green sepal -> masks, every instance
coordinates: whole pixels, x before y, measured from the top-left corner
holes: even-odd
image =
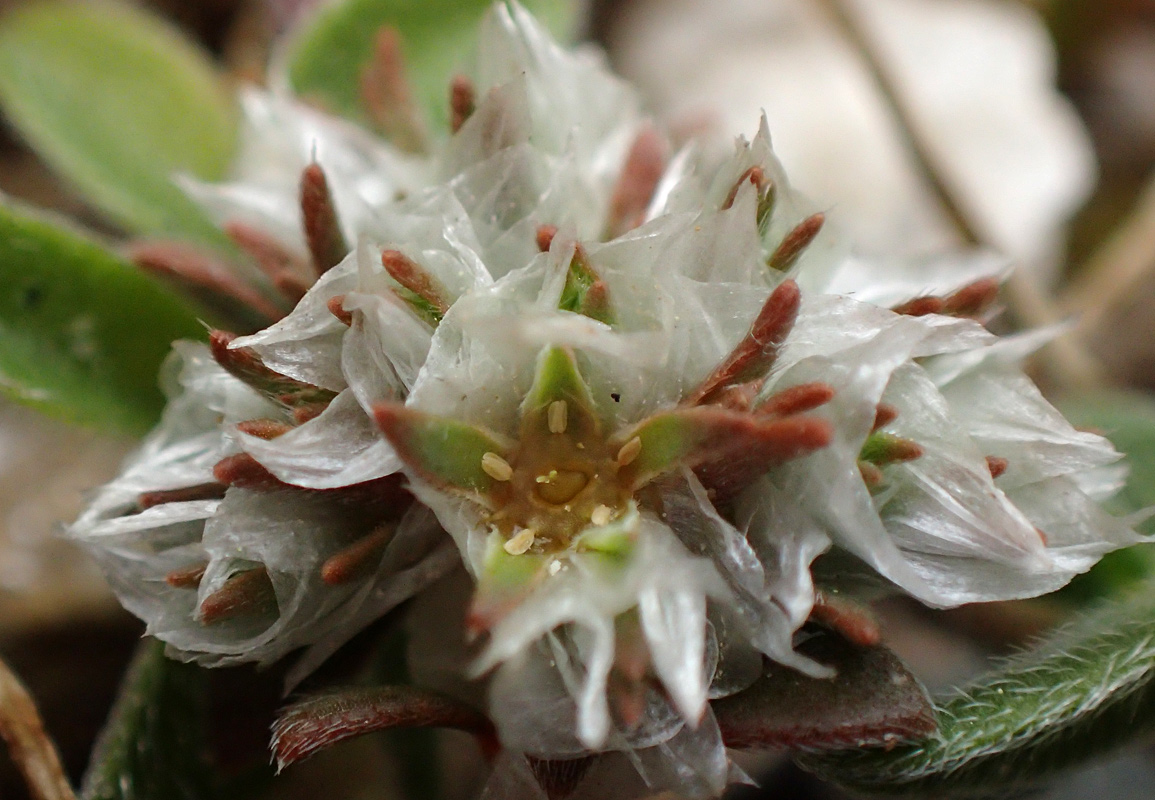
[[[478,595],[490,592],[505,593],[526,588],[531,585],[551,557],[537,553],[510,554],[503,548],[506,540],[498,531],[492,531],[487,538],[483,573],[479,579]]]
[[[917,444],[907,439],[884,432],[875,432],[868,435],[860,451],[859,460],[879,466],[899,462],[912,460],[921,456],[922,450]]]
[[[610,308],[606,285],[590,264],[588,257],[580,246],[574,250],[568,269],[566,281],[558,305],[559,309],[581,314],[595,320],[608,324],[613,324],[613,316]]]
[[[381,403],[374,408],[376,421],[402,460],[427,480],[438,486],[472,492],[484,495],[494,490],[499,483],[482,468],[482,458],[487,452],[503,456],[511,449],[511,444],[495,434],[461,421],[424,413],[397,403]]]
[[[417,316],[433,328],[438,327],[442,320],[443,315],[439,308],[425,298],[405,287],[397,287],[392,290],[401,300],[408,304]]]
[[[237,137],[237,106],[207,55],[160,18],[128,3],[68,1],[24,4],[0,17],[0,105],[17,130],[55,170],[77,186],[94,206],[132,232],[192,238],[226,248],[229,243],[196,204],[173,183],[172,175],[183,172],[207,180],[223,179],[235,153]]]
[[[468,627],[475,632],[487,630],[496,624],[536,587],[546,573],[548,564],[554,556],[528,552],[513,556],[504,550],[506,539],[500,532],[492,530],[487,539],[482,573],[478,576],[478,583],[467,621]]]
[[[533,383],[521,406],[523,422],[522,438],[531,437],[546,424],[545,420],[550,405],[556,401],[564,401],[567,406],[567,431],[578,439],[597,434],[599,427],[595,402],[577,364],[575,354],[571,349],[563,347],[545,347],[538,356]]]
[[[615,519],[603,526],[587,528],[581,535],[576,544],[577,549],[582,553],[602,556],[608,563],[618,566],[628,563],[635,550],[640,516],[636,502],[631,499],[625,512]]]
[[[656,476],[681,466],[695,467],[713,455],[755,442],[760,420],[750,415],[711,406],[674,409],[657,413],[645,419],[633,428],[617,435],[614,444],[618,447],[628,447],[630,441],[636,437],[642,445],[635,459],[622,467],[619,476],[623,483],[636,490]]]
[[[143,432],[155,422],[165,403],[155,377],[175,338],[203,339],[207,333],[182,301],[96,242],[41,215],[0,202],[0,359],[0,383],[4,392],[19,401],[75,422],[133,432]]]

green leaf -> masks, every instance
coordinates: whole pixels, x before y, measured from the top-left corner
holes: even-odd
[[[127,263],[86,238],[42,218],[0,203],[0,346],[0,388],[15,399],[73,421],[137,432],[148,429],[165,404],[156,379],[158,367],[169,351],[173,339],[205,337],[205,331],[184,304]]]
[[[207,56],[159,18],[124,3],[67,1],[23,4],[0,17],[0,105],[20,133],[57,171],[75,184],[95,207],[132,232],[190,237],[218,244],[226,241],[198,207],[171,181],[174,174],[182,171],[207,180],[222,179],[236,149],[236,106]]]
[[[1068,397],[1059,403],[1059,407],[1073,424],[1095,430],[1106,436],[1125,457],[1129,470],[1127,481],[1122,491],[1105,504],[1112,513],[1123,515],[1140,511],[1155,506],[1155,399],[1139,393],[1112,392]],[[1108,554],[1089,572],[1076,577],[1058,596],[1064,599],[1083,602],[1122,591],[1155,571],[1155,545],[1143,544]],[[1139,529],[1149,534],[1155,533],[1155,520],[1139,524]]]
[[[194,666],[169,660],[164,656],[164,644],[148,638],[141,644],[125,678],[108,722],[97,743],[81,791],[81,800],[202,800],[213,796],[203,734],[205,684],[203,671]]]
[[[1073,425],[1092,429],[1108,438],[1120,452],[1124,453],[1130,472],[1126,485],[1110,506],[1115,513],[1130,513],[1155,506],[1155,398],[1139,393],[1115,392],[1067,398],[1058,405]]]
[[[291,84],[300,95],[316,99],[332,111],[365,123],[367,118],[359,91],[361,72],[373,52],[374,35],[383,25],[395,26],[402,35],[407,74],[418,101],[436,130],[447,130],[449,83],[455,71],[461,68],[464,56],[474,49],[478,24],[493,0],[346,0],[325,6],[298,36],[290,52],[289,73]],[[525,0],[524,5],[556,33],[563,34],[573,28],[575,5],[571,0]]]
[[[1035,649],[1009,660],[1004,667],[937,706],[938,732],[921,743],[885,750],[860,750],[803,758],[803,766],[861,793],[944,798],[982,798],[1014,795],[1061,771],[1155,730],[1155,583],[1148,581],[1125,602],[1107,605],[1057,633]]]

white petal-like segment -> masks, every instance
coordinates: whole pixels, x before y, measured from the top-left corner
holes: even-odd
[[[329,301],[356,288],[356,254],[352,255],[322,276],[288,316],[263,331],[247,336],[239,337],[229,344],[231,348],[249,347],[256,351],[265,365],[283,375],[334,391],[341,391],[347,385],[341,369],[342,340],[347,328],[328,308]]]
[[[310,489],[333,489],[369,481],[395,473],[400,469],[401,463],[372,420],[361,407],[350,389],[339,394],[319,416],[272,440],[268,440],[242,433],[236,434],[240,446],[283,482]]]

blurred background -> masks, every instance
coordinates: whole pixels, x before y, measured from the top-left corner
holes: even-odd
[[[777,150],[796,186],[829,209],[865,251],[919,259],[974,240],[1011,255],[1021,275],[1008,290],[1005,327],[1071,321],[1072,331],[1033,370],[1051,397],[1109,434],[1117,433],[1087,409],[1087,396],[1143,408],[1155,378],[1155,0],[636,0],[595,0],[586,6],[584,36],[606,49],[613,66],[640,87],[651,109],[676,133],[753,134],[764,109]],[[110,478],[133,442],[74,428],[4,402],[0,406],[0,652],[35,694],[72,775],[78,778],[140,631],[139,623],[121,611],[84,555],[59,538],[60,525],[78,514],[85,491]],[[1155,559],[1128,553],[1111,561],[1060,598],[932,614],[909,603],[887,602],[880,609],[886,638],[932,690],[944,690],[982,670],[992,657],[1021,646],[1083,602],[1146,572]],[[262,81],[272,40],[310,0],[154,0],[151,4],[215,54],[232,81]],[[9,125],[0,120],[0,192],[67,214],[111,238],[122,235],[38,160]],[[367,756],[376,745],[367,740],[337,749],[297,771],[292,795],[279,785],[269,797],[382,797],[391,767]],[[1147,798],[1155,778],[1153,753],[1140,748],[1077,776],[1047,797]],[[733,797],[834,798],[842,796],[774,756],[749,761],[750,771],[765,777],[768,791],[734,790]],[[240,670],[222,679],[225,694],[271,710],[279,700],[251,688],[278,682]],[[476,784],[476,759],[466,755],[446,784],[446,797],[465,796]],[[24,797],[18,774],[0,753],[0,798]],[[259,748],[265,729],[227,717],[220,724]],[[1155,461],[1155,441],[1134,436],[1119,446]],[[449,738],[443,749],[460,752],[462,741]],[[1150,504],[1140,490],[1131,505]],[[25,0],[0,0],[2,11]],[[853,12],[852,30],[838,10]]]

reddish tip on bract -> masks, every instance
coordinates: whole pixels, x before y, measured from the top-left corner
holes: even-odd
[[[249,454],[239,453],[224,458],[213,467],[213,475],[223,485],[255,491],[268,491],[289,488],[289,485],[281,481]]]
[[[353,317],[352,313],[344,309],[345,295],[341,294],[330,298],[326,305],[329,312],[341,322],[347,326],[352,326],[353,322]]]
[[[749,415],[750,424],[746,428],[735,428],[725,440],[719,438],[716,449],[712,447],[707,457],[693,467],[702,484],[720,499],[732,497],[773,467],[827,446],[833,437],[833,428],[828,421],[817,417],[795,416],[769,420]]]
[[[791,387],[776,393],[765,400],[757,409],[757,413],[761,415],[787,416],[812,410],[829,402],[834,396],[835,392],[833,388],[826,383],[818,382],[812,382]]]
[[[816,213],[801,222],[785,236],[776,249],[767,261],[767,265],[776,270],[785,271],[792,267],[805,250],[819,234],[825,222],[825,216],[821,213]]]
[[[766,180],[764,172],[760,167],[752,166],[745,171],[739,178],[731,189],[721,207],[724,210],[729,210],[733,205],[742,186],[748,182],[754,185],[756,189],[760,192],[764,190],[766,184]]]
[[[142,511],[156,506],[173,502],[187,502],[223,498],[226,487],[219,483],[210,482],[187,487],[169,490],[162,490],[143,493],[138,497],[137,504]]]
[[[473,113],[475,109],[475,88],[470,79],[464,76],[458,75],[451,80],[450,87],[450,124],[452,133],[457,133]]]
[[[413,686],[395,685],[367,688],[350,688],[303,699],[284,710],[273,725],[271,746],[279,771],[341,741],[368,733],[394,728],[436,727],[463,730],[477,737],[484,752],[493,755],[499,749],[492,723],[481,713],[453,698]]]
[[[426,145],[426,135],[406,73],[402,49],[402,36],[396,28],[386,25],[378,29],[374,37],[374,47],[372,55],[362,71],[360,82],[360,94],[370,119],[381,133],[400,149],[415,153],[424,152]]]
[[[554,238],[558,231],[558,227],[551,225],[542,225],[537,228],[536,235],[536,243],[540,252],[549,252]]]
[[[615,238],[635,228],[643,222],[647,208],[665,168],[666,156],[666,141],[652,126],[646,126],[639,132],[628,154],[611,199],[607,230],[608,238]]]
[[[307,291],[311,284],[302,277],[307,271],[307,267],[281,245],[276,239],[249,225],[238,221],[229,221],[224,226],[224,231],[237,246],[251,257],[282,296],[292,304],[296,304]]]
[[[345,584],[371,573],[379,561],[394,531],[392,525],[382,525],[325,561],[321,570],[321,576],[324,583],[333,586]]]
[[[986,456],[986,461],[992,478],[998,478],[1005,472],[1009,464],[1008,459],[994,456]]]
[[[444,289],[436,279],[416,262],[398,250],[384,250],[381,255],[381,261],[389,275],[401,285],[431,305],[442,317],[448,310],[450,304]]]
[[[318,163],[312,163],[306,167],[302,173],[300,184],[300,204],[305,238],[312,258],[314,270],[319,277],[342,261],[349,251],[340,228],[337,213],[324,171]]]
[[[869,607],[849,599],[818,591],[810,616],[811,620],[836,631],[852,644],[865,647],[877,645],[881,640],[881,632],[878,622]]]
[[[891,309],[897,313],[909,316],[924,316],[930,314],[942,314],[963,317],[980,317],[997,299],[1000,287],[999,281],[995,278],[984,278],[967,285],[946,297],[929,296],[919,297],[900,304]]]
[[[773,365],[780,347],[794,325],[801,303],[801,293],[796,281],[788,280],[780,284],[769,296],[752,325],[751,330],[718,367],[694,390],[683,399],[683,405],[711,404],[719,390],[763,377]]]
[[[168,585],[174,588],[184,588],[193,589],[198,588],[209,564],[202,563],[185,568],[172,571],[166,575],[165,580]]]
[[[891,308],[895,313],[908,316],[918,317],[941,312],[943,307],[943,299],[936,297],[929,296],[916,298],[905,302]]]
[[[999,281],[992,277],[978,280],[964,287],[943,300],[943,313],[959,316],[972,317],[980,315],[984,312],[997,300],[1000,287]]]
[[[275,592],[267,571],[261,567],[238,573],[229,578],[221,587],[203,600],[199,608],[199,617],[203,624],[210,625],[240,616],[267,612],[276,609]]]
[[[897,419],[899,412],[897,408],[889,404],[883,403],[879,403],[876,407],[876,413],[872,428],[872,432],[876,431]]]
[[[239,432],[265,440],[272,440],[294,429],[292,425],[276,420],[263,418],[243,421],[237,424],[236,428]]]
[[[215,256],[183,243],[164,241],[135,242],[125,251],[128,259],[147,272],[177,284],[184,290],[202,299],[211,306],[240,307],[247,309],[272,322],[279,320],[285,315],[285,311],[238,278],[233,268]]]

